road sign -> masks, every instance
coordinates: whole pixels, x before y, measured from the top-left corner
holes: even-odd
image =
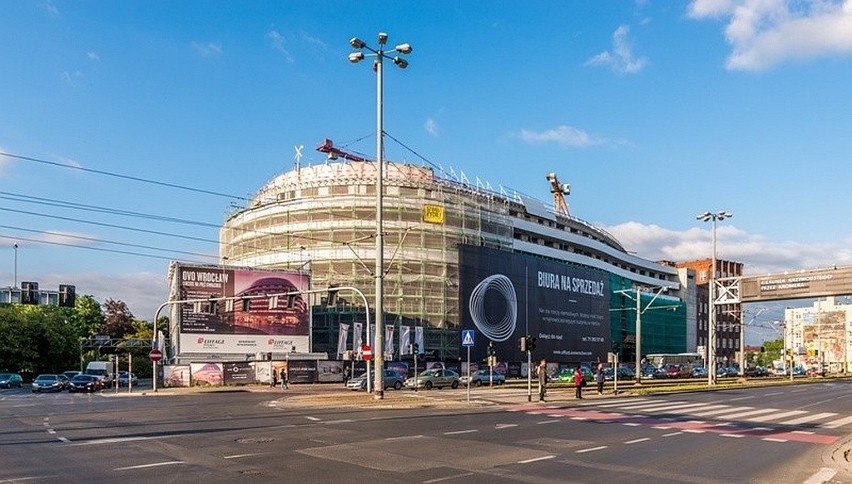
[[[474,330],[462,330],[462,346],[466,347],[470,347],[474,346]]]
[[[363,345],[362,348],[362,356],[363,360],[368,361],[372,360],[372,350],[370,346],[368,345]]]
[[[149,352],[149,359],[153,362],[158,362],[162,359],[163,355],[161,351],[159,349],[155,348]]]

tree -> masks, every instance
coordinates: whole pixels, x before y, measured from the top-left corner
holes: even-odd
[[[104,316],[99,303],[90,295],[86,295],[81,297],[77,297],[70,319],[70,323],[74,329],[78,337],[83,338],[87,338],[97,334],[104,324]]]
[[[134,332],[134,319],[133,315],[127,306],[123,301],[116,301],[108,298],[103,304],[104,312],[104,323],[102,328],[103,333],[115,338],[122,338],[129,333]]]

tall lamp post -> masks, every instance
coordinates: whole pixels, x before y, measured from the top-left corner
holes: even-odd
[[[358,63],[368,57],[376,57],[373,65],[377,79],[377,95],[376,162],[377,166],[376,185],[376,231],[375,282],[375,324],[376,328],[375,337],[375,348],[373,352],[375,356],[375,398],[383,399],[384,388],[383,381],[384,350],[383,337],[384,316],[383,311],[384,246],[383,235],[383,72],[382,68],[384,59],[389,59],[396,65],[404,70],[408,65],[408,61],[398,56],[390,56],[395,53],[406,54],[412,53],[412,47],[409,43],[400,44],[386,52],[385,47],[388,37],[387,33],[380,32],[377,38],[379,49],[370,48],[364,41],[356,37],[350,40],[351,47],[358,50],[349,54],[349,62]],[[364,54],[363,49],[369,50],[370,54]]]
[[[14,256],[14,271],[13,288],[17,288],[17,258],[18,244],[14,242],[13,246]]]
[[[668,291],[669,288],[664,286],[658,288],[657,292],[653,294],[653,297],[643,309],[641,302],[642,287],[636,286],[635,291],[635,310],[636,314],[635,357],[635,380],[636,384],[641,384],[642,373],[641,362],[641,318],[643,313],[650,309],[655,300],[663,293]],[[632,299],[634,298],[628,294],[628,290],[614,291],[623,295]],[[652,309],[672,309],[678,307],[675,305],[671,306],[659,306]],[[617,373],[618,368],[614,368],[614,372]]]
[[[708,385],[715,385],[716,381],[716,367],[715,363],[716,343],[716,336],[715,332],[716,326],[715,286],[716,274],[716,235],[717,221],[732,217],[732,213],[725,211],[721,211],[714,213],[708,211],[696,216],[696,219],[705,222],[712,221],[712,257],[711,274],[709,282],[709,314],[707,352],[708,376]]]

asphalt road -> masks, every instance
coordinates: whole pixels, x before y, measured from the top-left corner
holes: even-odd
[[[559,482],[777,482],[849,482],[852,477],[831,467],[830,452],[852,434],[852,382],[835,382],[782,388],[768,387],[644,397],[573,400],[562,394],[545,404],[527,403],[523,389],[475,389],[473,405],[466,405],[466,390],[420,392],[387,392],[388,405],[379,407],[370,396],[326,386],[294,386],[290,392],[272,391],[198,393],[192,391],[129,396],[112,394],[32,394],[27,390],[0,390],[0,482],[235,482],[249,479],[260,482],[422,482],[554,483]]]

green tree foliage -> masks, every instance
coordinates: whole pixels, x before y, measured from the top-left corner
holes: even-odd
[[[104,316],[100,305],[90,294],[76,298],[75,306],[70,317],[70,322],[79,337],[86,338],[97,334],[104,324]]]
[[[0,369],[32,374],[65,370],[76,362],[79,354],[79,338],[70,322],[72,310],[53,306],[23,305],[0,305],[0,361]]]
[[[104,311],[104,323],[102,329],[103,333],[115,338],[122,338],[126,335],[134,332],[134,319],[133,315],[127,306],[123,301],[116,301],[108,298],[103,305]]]

